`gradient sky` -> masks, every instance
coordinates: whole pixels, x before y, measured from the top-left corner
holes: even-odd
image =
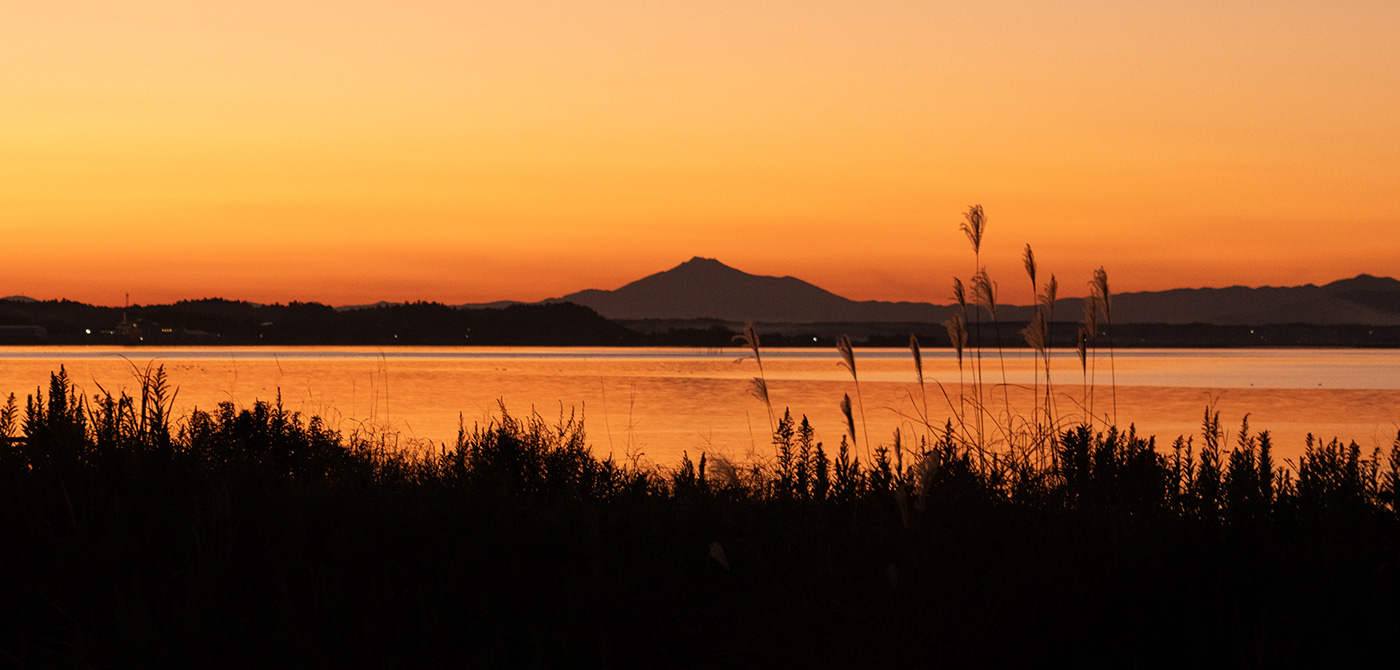
[[[0,32],[0,293],[114,304],[217,296],[258,301],[535,300],[589,287],[610,288],[700,254],[758,274],[795,275],[852,298],[948,301],[950,277],[974,272],[972,254],[957,225],[968,204],[984,204],[990,220],[982,257],[1009,302],[1024,302],[1030,293],[1018,259],[1027,242],[1068,295],[1080,294],[1093,268],[1106,266],[1115,292],[1197,286],[1321,283],[1363,272],[1400,277],[1400,2],[949,2],[919,1],[455,2],[420,0],[87,2],[22,0],[6,5]]]

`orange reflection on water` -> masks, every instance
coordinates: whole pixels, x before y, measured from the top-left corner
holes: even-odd
[[[280,396],[287,409],[322,417],[339,430],[388,430],[407,440],[451,441],[457,433],[459,416],[469,425],[498,414],[498,401],[515,414],[537,411],[549,419],[575,410],[585,417],[592,446],[599,455],[638,456],[664,466],[676,462],[682,451],[767,456],[767,408],[750,394],[749,380],[758,368],[740,349],[438,348],[291,347],[274,349],[230,348],[135,349],[131,348],[0,348],[0,390],[23,396],[47,384],[49,373],[63,366],[83,392],[134,390],[133,366],[163,365],[178,388],[177,414],[230,401],[241,407]],[[1306,434],[1355,440],[1367,450],[1391,445],[1400,424],[1400,352],[1343,350],[1127,350],[1094,359],[1092,390],[1074,354],[1056,355],[1051,369],[1057,418],[1065,426],[1084,419],[1091,405],[1097,424],[1116,415],[1120,424],[1157,437],[1162,450],[1177,436],[1199,433],[1204,408],[1214,406],[1230,439],[1248,412],[1251,429],[1271,431],[1279,458],[1297,458]],[[898,428],[907,440],[925,434],[924,409],[935,427],[955,419],[956,409],[978,395],[972,382],[976,359],[964,359],[961,388],[956,358],[946,350],[924,351],[925,387],[918,387],[907,349],[856,350],[859,391],[833,350],[764,350],[764,368],[774,408],[809,417],[823,443],[838,444],[846,427],[838,402],[848,393],[856,409],[858,442],[888,443]],[[994,416],[1030,420],[1032,408],[1044,402],[1044,373],[1024,351],[982,356],[983,400]]]

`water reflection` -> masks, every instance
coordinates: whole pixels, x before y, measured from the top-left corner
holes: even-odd
[[[719,451],[738,456],[766,454],[767,412],[749,393],[748,381],[757,371],[741,350],[558,348],[402,348],[297,347],[272,349],[236,348],[135,349],[131,348],[0,348],[0,390],[23,396],[46,383],[48,374],[63,364],[84,391],[133,389],[132,365],[163,364],[179,388],[177,412],[229,401],[243,405],[280,394],[287,409],[319,415],[341,429],[395,430],[406,439],[447,441],[456,435],[459,417],[468,424],[497,415],[499,402],[517,414],[534,410],[548,417],[576,410],[585,416],[594,449],[621,457],[631,454],[669,466],[683,451]],[[1066,421],[1083,420],[1091,404],[1098,421],[1113,413],[1111,380],[1115,379],[1118,422],[1158,436],[1160,442],[1198,431],[1204,407],[1214,405],[1227,429],[1249,412],[1251,426],[1273,432],[1281,458],[1299,453],[1305,433],[1354,439],[1365,447],[1390,445],[1400,425],[1400,352],[1385,350],[1261,350],[1124,350],[1099,356],[1083,369],[1073,351],[1054,355],[1051,374],[1059,416]],[[774,407],[808,415],[826,443],[838,442],[845,424],[837,403],[854,389],[834,350],[764,350],[765,370]],[[869,433],[876,441],[887,441],[897,428],[907,436],[924,434],[922,402],[907,349],[857,350]],[[1027,352],[1007,351],[1003,364],[995,355],[983,359],[987,397],[1008,398],[1013,414],[1028,415],[1035,382],[1043,395],[1045,379]],[[924,351],[927,399],[931,423],[943,424],[958,403],[960,373],[951,351]],[[963,393],[973,395],[970,370],[963,371]]]

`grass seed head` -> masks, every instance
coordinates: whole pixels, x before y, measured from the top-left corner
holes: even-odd
[[[837,342],[837,348],[842,360],[841,365],[850,371],[854,380],[856,377],[856,372],[855,361],[851,342],[848,336],[843,334],[839,338]]]
[[[984,267],[973,277],[973,285],[974,303],[987,309],[993,319],[996,319],[996,284],[990,280]]]
[[[961,314],[955,314],[943,322],[944,325],[957,356],[957,360],[960,368],[962,366],[963,356],[963,351],[967,341],[967,332],[965,322]]]
[[[910,337],[909,346],[914,362],[916,371],[917,379],[921,386],[924,382],[921,354],[919,343],[915,334],[911,333]]]
[[[848,393],[843,394],[843,399],[840,406],[841,410],[847,421],[847,426],[851,439],[852,445],[856,444],[856,438],[854,430],[854,422],[851,403]]]
[[[1049,280],[1044,286],[1044,291],[1039,297],[1040,305],[1048,311],[1053,312],[1053,308],[1057,299],[1058,283],[1053,273]]]
[[[751,381],[751,386],[750,391],[753,396],[767,405],[771,405],[765,379],[758,377],[754,377]]]
[[[755,360],[761,363],[760,354],[760,341],[753,321],[747,321],[741,334],[734,336],[734,340],[743,342],[750,349]]]
[[[1034,350],[1039,353],[1043,353],[1046,347],[1047,335],[1046,320],[1043,312],[1037,311],[1032,319],[1025,328],[1021,331],[1027,344]]]
[[[1036,285],[1037,275],[1037,270],[1035,258],[1031,246],[1026,243],[1023,254],[1023,265],[1029,277],[1033,287]]]
[[[960,224],[960,228],[968,238],[975,254],[980,253],[980,246],[985,228],[986,220],[985,214],[981,205],[972,205],[964,215],[964,221]]]
[[[1106,272],[1103,267],[1094,271],[1094,277],[1091,283],[1091,288],[1094,295],[1101,304],[1105,316],[1111,320],[1111,304],[1109,287]]]

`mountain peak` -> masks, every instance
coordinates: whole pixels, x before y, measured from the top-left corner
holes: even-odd
[[[1400,291],[1400,282],[1395,279],[1386,277],[1379,277],[1363,273],[1352,278],[1339,280],[1326,285],[1325,288],[1333,289],[1389,292],[1394,291]]]
[[[743,272],[725,264],[714,258],[708,258],[696,256],[668,270],[658,274],[663,274],[675,272],[732,272],[741,273]]]
[[[670,269],[644,277],[612,291],[588,290],[558,298],[587,306],[608,318],[631,319],[715,318],[738,321],[747,320],[783,322],[849,321],[934,321],[943,313],[930,305],[917,306],[856,303],[812,284],[795,278],[751,274],[724,264],[716,259],[696,256]]]

